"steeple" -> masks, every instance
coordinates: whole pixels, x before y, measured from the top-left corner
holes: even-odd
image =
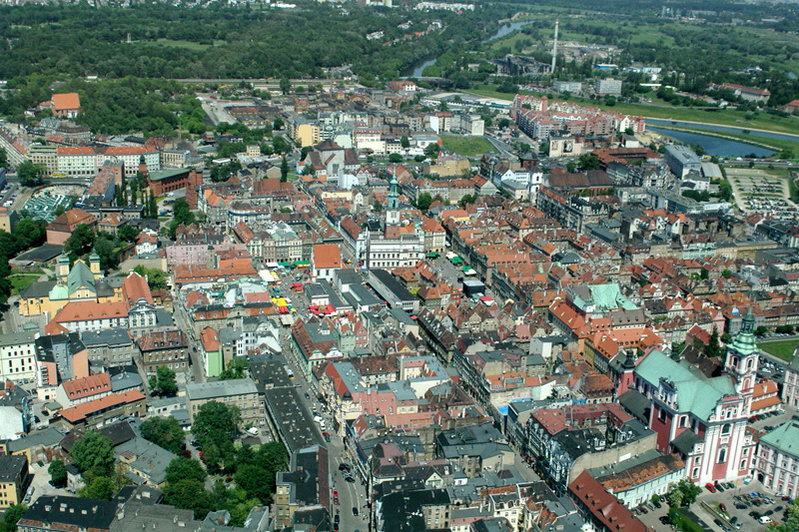
[[[390,187],[387,200],[387,206],[385,222],[387,226],[390,225],[397,225],[400,223],[399,200],[399,191],[398,182],[396,177],[396,173],[392,173],[392,177],[390,183]]]
[[[390,183],[390,187],[388,195],[388,209],[395,209],[395,210],[399,208],[399,200],[398,183],[395,172],[393,174]]]
[[[725,371],[734,378],[737,391],[747,397],[745,408],[748,414],[749,403],[756,378],[756,374],[759,363],[759,351],[755,339],[754,331],[755,317],[751,306],[743,318],[740,330],[735,336],[733,341],[727,348],[727,355],[725,363]]]

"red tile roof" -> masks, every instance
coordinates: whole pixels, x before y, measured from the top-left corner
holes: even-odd
[[[73,401],[88,397],[105,392],[112,392],[110,378],[108,373],[102,373],[82,378],[76,378],[63,382],[62,386],[69,400]]]
[[[53,106],[55,111],[76,110],[80,108],[80,99],[78,93],[60,93],[58,94],[52,94],[52,100]]]
[[[100,303],[93,301],[78,301],[76,302],[71,302],[58,311],[52,321],[58,323],[81,321],[93,319],[106,319],[128,317],[128,305],[123,302],[108,302]]]
[[[569,490],[605,529],[622,532],[647,532],[654,529],[648,528],[639,520],[617,498],[612,495],[596,480],[588,472],[584,471],[569,485]]]
[[[201,331],[201,340],[203,348],[206,352],[217,352],[221,344],[218,338],[217,331],[210,327],[207,327]]]
[[[135,272],[131,272],[125,279],[123,283],[123,291],[129,304],[133,304],[140,299],[144,299],[150,305],[154,304],[153,297],[146,278]]]
[[[89,416],[97,412],[113,407],[144,400],[145,396],[138,390],[133,390],[116,394],[112,394],[105,397],[84,403],[65,409],[58,411],[61,417],[72,423],[80,422]]]
[[[341,258],[339,245],[334,244],[318,244],[313,246],[313,252],[314,268],[341,268]]]

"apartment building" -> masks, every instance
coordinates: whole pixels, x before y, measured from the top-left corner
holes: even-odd
[[[203,405],[210,402],[218,402],[230,406],[235,406],[239,409],[241,416],[241,426],[249,425],[262,428],[266,423],[266,413],[263,399],[260,397],[254,381],[249,378],[238,379],[201,383],[191,383],[186,386],[187,407],[192,421]]]
[[[20,332],[0,335],[0,381],[29,382],[35,381],[38,371],[38,366],[36,358],[35,341],[39,333]]]

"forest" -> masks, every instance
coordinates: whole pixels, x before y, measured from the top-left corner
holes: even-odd
[[[351,6],[344,10],[315,2],[302,9],[257,11],[246,8],[185,9],[166,5],[142,5],[129,8],[93,8],[86,6],[40,6],[0,7],[0,79],[10,80],[33,74],[114,77],[135,76],[145,78],[282,78],[323,77],[323,68],[348,65],[366,81],[377,78],[393,79],[419,61],[448,49],[477,41],[498,24],[474,13],[459,15],[447,12],[436,13],[435,18],[443,23],[443,29],[429,26],[430,14],[414,11],[369,9]],[[368,40],[367,33],[384,31],[383,38]]]

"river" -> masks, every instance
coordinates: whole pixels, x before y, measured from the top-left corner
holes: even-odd
[[[701,145],[707,154],[722,157],[744,157],[753,154],[759,157],[766,157],[774,154],[776,151],[738,141],[721,138],[713,136],[689,132],[671,130],[655,127],[647,126],[647,130],[664,135],[668,136],[689,145]],[[649,118],[646,123],[650,123]],[[692,124],[691,127],[698,126]]]
[[[482,41],[483,42],[490,42],[506,36],[518,30],[524,26],[531,23],[533,21],[520,21],[516,22],[508,23],[499,27],[496,32]],[[416,78],[424,77],[423,76],[424,69],[435,64],[437,58],[433,58],[424,61],[415,67],[412,72],[411,77]]]
[[[713,131],[724,133],[742,133],[754,136],[799,142],[799,135],[786,134],[774,132],[750,130],[742,127],[726,126],[707,124],[700,124],[675,120],[646,118],[647,124],[673,126],[685,128],[703,129]]]

